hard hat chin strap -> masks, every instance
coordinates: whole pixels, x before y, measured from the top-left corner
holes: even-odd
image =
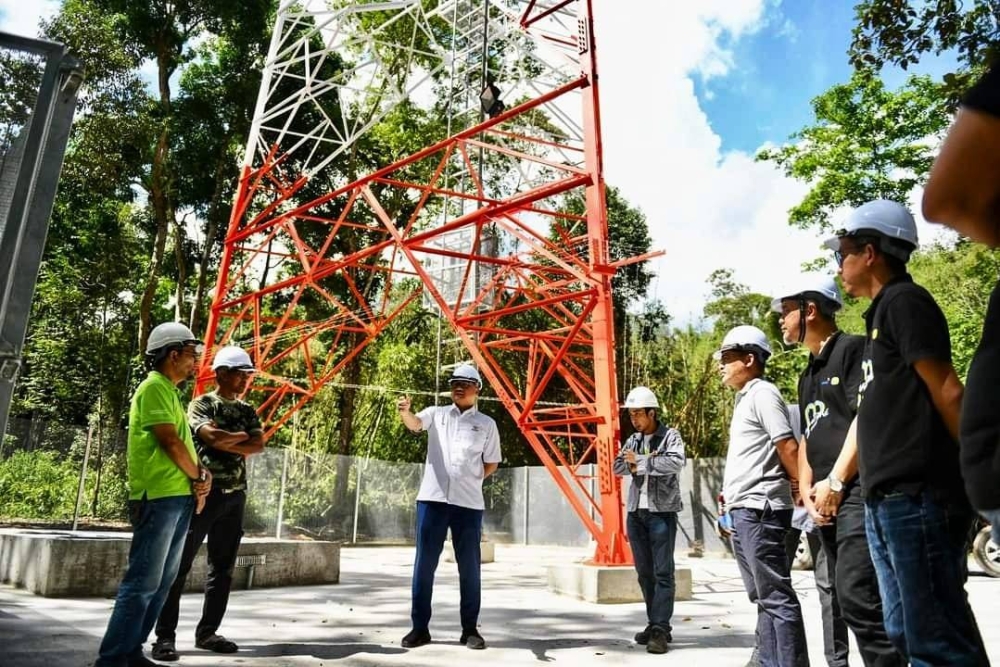
[[[800,320],[799,325],[798,343],[801,344],[805,342],[806,328],[806,301],[803,295],[800,294],[798,300]]]

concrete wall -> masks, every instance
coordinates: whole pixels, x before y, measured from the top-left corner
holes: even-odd
[[[0,581],[22,587],[34,593],[48,597],[114,596],[127,564],[131,535],[127,533],[80,533],[16,529],[0,529]],[[234,573],[234,589],[246,588],[251,579],[253,587],[266,587],[338,583],[340,571],[340,547],[337,543],[276,540],[271,538],[244,538],[238,555],[265,563],[246,567],[237,567]],[[203,589],[207,568],[207,560],[203,544],[188,578],[185,590],[191,591]]]
[[[515,468],[500,472],[510,475],[509,505],[500,510],[488,508],[484,517],[484,533],[492,539],[527,544],[570,546],[587,546],[592,538],[548,471],[543,466]],[[721,458],[689,460],[679,476],[684,505],[679,517],[677,549],[683,552],[696,551],[697,544],[703,553],[719,555],[732,552],[729,543],[721,541],[715,533],[717,510],[717,497],[721,489],[725,460]],[[580,466],[580,474],[593,474],[594,465]],[[629,480],[623,480],[622,497],[626,502]],[[597,496],[597,485],[595,479],[588,489]],[[585,506],[589,503],[579,492]]]

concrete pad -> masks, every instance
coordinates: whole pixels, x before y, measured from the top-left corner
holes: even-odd
[[[193,634],[202,610],[203,595],[182,596],[177,641],[183,667],[433,667],[474,664],[478,667],[537,667],[544,662],[576,667],[643,667],[668,664],[744,667],[752,650],[757,614],[746,594],[734,560],[678,558],[678,566],[693,571],[693,599],[677,603],[672,623],[674,640],[667,656],[651,656],[632,641],[632,635],[646,625],[643,603],[600,605],[548,592],[545,572],[549,565],[582,561],[591,555],[586,549],[496,544],[497,567],[483,568],[483,594],[480,628],[489,648],[474,653],[459,643],[459,591],[456,567],[443,563],[436,573],[431,626],[432,644],[408,651],[398,643],[410,628],[410,583],[414,547],[342,549],[342,583],[335,585],[234,591],[220,633],[241,645],[238,654],[220,655],[195,649]],[[0,585],[0,664],[4,667],[89,667],[93,662],[114,601],[97,598],[46,598]],[[973,563],[967,591],[993,664],[1000,664],[1000,580],[979,575]],[[814,666],[824,664],[820,607],[812,573],[795,571],[791,580],[802,604],[809,651]],[[852,645],[850,664],[864,664]]]
[[[579,562],[575,563],[548,565],[547,570],[548,591],[599,604],[609,604],[642,602],[643,598],[634,567],[630,566],[600,566]],[[692,581],[691,570],[686,568],[676,568],[675,573],[675,600],[690,600],[692,596]]]
[[[495,560],[495,543],[484,539],[480,544],[481,554],[481,564],[493,563]],[[446,562],[456,562],[453,543],[448,539],[444,545],[443,557]]]
[[[46,597],[114,596],[127,565],[132,534],[120,532],[80,532],[25,529],[0,529],[0,582],[11,584]],[[234,589],[314,584],[334,584],[340,581],[340,545],[332,542],[279,540],[271,538],[244,538],[239,549],[233,585]],[[203,590],[207,573],[206,545],[202,544],[186,582],[186,591]]]

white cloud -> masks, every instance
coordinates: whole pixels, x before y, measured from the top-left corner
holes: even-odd
[[[17,35],[32,38],[39,36],[39,19],[44,18],[49,18],[57,12],[59,5],[59,0],[0,0],[0,30]]]
[[[685,3],[659,3],[655,13],[641,0],[599,0],[595,2],[606,178],[646,213],[655,247],[666,251],[666,257],[652,262],[656,272],[655,293],[679,323],[698,318],[708,292],[706,278],[715,268],[733,268],[736,279],[765,294],[776,289],[805,262],[820,255],[820,239],[813,233],[793,229],[787,225],[787,211],[806,193],[806,186],[786,177],[769,164],[755,163],[751,154],[721,151],[722,140],[712,129],[696,97],[692,77],[723,76],[738,66],[728,46],[765,26],[772,3],[756,0]],[[643,13],[643,20],[606,20],[612,11],[621,16]]]
[[[715,268],[734,268],[736,279],[765,294],[775,290],[806,261],[819,256],[821,239],[813,233],[796,230],[787,225],[787,210],[802,198],[807,187],[784,176],[771,165],[754,162],[751,155],[739,152],[722,153],[720,138],[712,129],[696,98],[692,76],[707,79],[724,76],[741,66],[731,48],[740,39],[778,21],[785,36],[795,36],[795,27],[782,15],[776,0],[715,0],[651,3],[647,0],[595,0],[606,177],[647,214],[655,248],[667,250],[666,257],[651,262],[656,273],[655,292],[678,322],[698,318],[708,292],[706,278]],[[51,16],[59,8],[57,0],[0,0],[0,29],[26,35],[36,35],[39,16]],[[919,233],[924,244],[948,235],[920,220]],[[913,211],[919,211],[919,192],[914,192]]]

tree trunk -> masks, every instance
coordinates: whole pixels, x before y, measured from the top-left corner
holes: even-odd
[[[209,272],[209,264],[219,231],[219,225],[222,197],[225,187],[225,180],[228,163],[225,148],[216,163],[215,186],[208,211],[206,231],[198,271],[197,285],[190,316],[190,327],[197,335],[202,327],[202,314],[204,310],[204,300],[207,292]],[[214,341],[205,341],[209,344]]]
[[[174,226],[175,234],[174,250],[175,260],[177,264],[177,280],[175,288],[175,313],[174,320],[182,323],[184,315],[184,299],[185,285],[187,276],[184,252],[184,239],[185,237],[184,220]]]
[[[171,224],[175,223],[174,208],[169,191],[170,177],[168,170],[169,144],[169,120],[171,112],[169,80],[172,70],[169,66],[169,55],[166,47],[161,47],[157,56],[160,99],[160,106],[163,113],[163,124],[154,154],[151,169],[149,192],[156,228],[154,242],[144,288],[140,302],[139,351],[144,352],[152,324],[152,310],[162,267],[166,240]]]

